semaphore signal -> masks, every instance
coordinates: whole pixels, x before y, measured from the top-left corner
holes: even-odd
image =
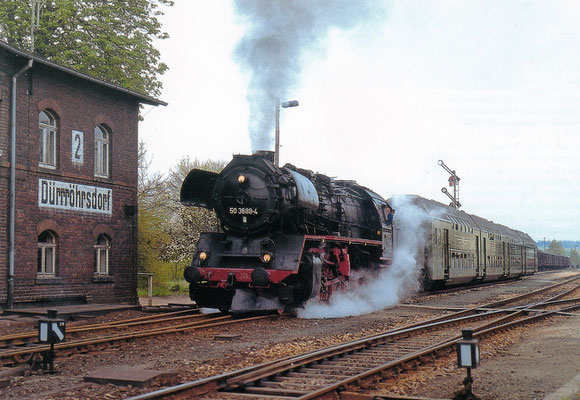
[[[450,175],[448,181],[450,187],[453,187],[453,197],[444,186],[441,190],[443,194],[446,194],[451,200],[450,206],[456,209],[460,209],[461,205],[459,201],[459,184],[460,178],[457,176],[455,171],[446,166],[442,160],[438,160],[438,165],[445,169]]]

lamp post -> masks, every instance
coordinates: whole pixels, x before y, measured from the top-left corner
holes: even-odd
[[[467,377],[463,380],[464,388],[454,395],[454,400],[475,400],[480,399],[472,393],[472,387],[473,379],[471,375],[471,369],[476,367],[480,364],[479,343],[478,339],[473,338],[473,329],[462,329],[462,339],[457,342],[456,345],[458,368],[467,368]]]
[[[279,159],[280,137],[280,107],[284,108],[295,107],[299,105],[299,102],[296,100],[286,101],[281,103],[279,99],[277,99],[276,109],[275,114],[275,147],[274,162],[276,166],[279,166]]]

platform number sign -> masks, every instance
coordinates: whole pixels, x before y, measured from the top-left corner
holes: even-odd
[[[39,343],[50,343],[50,344],[63,342],[65,339],[66,322],[63,320],[41,319],[39,322]]]
[[[84,163],[83,142],[83,131],[72,130],[72,151],[71,158],[73,163],[82,164]]]

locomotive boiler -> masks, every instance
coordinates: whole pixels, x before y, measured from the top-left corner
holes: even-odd
[[[393,247],[392,208],[381,196],[353,181],[336,180],[327,176],[298,168],[289,164],[279,167],[274,164],[273,153],[264,151],[251,155],[236,155],[220,174],[194,169],[189,173],[182,184],[180,199],[183,205],[202,207],[214,210],[220,222],[218,232],[201,233],[192,263],[183,271],[190,288],[190,297],[201,307],[217,308],[223,311],[281,310],[302,304],[311,298],[327,300],[334,291],[347,287],[357,270],[376,270],[391,264]]]

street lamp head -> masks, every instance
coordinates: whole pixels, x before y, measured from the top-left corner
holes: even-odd
[[[295,107],[299,105],[299,102],[296,100],[291,100],[293,101],[288,101],[280,103],[280,106],[283,108]]]

